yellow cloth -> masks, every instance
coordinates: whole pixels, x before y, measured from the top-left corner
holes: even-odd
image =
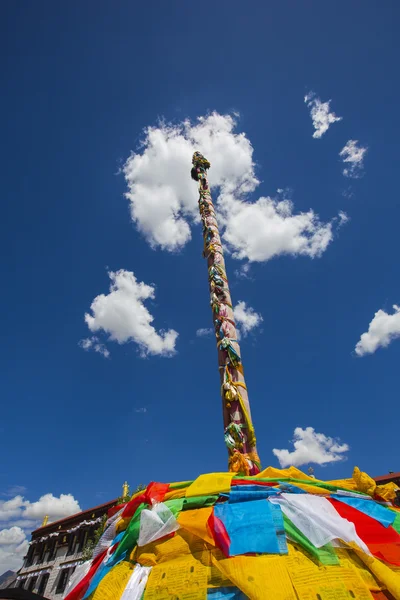
[[[129,518],[122,518],[117,522],[116,527],[116,534],[121,533],[119,532],[125,531],[129,524],[131,519],[131,517],[127,517]]]
[[[213,473],[201,475],[186,489],[186,497],[190,497],[208,495],[216,494],[230,491],[232,477],[234,476],[234,473]]]
[[[296,596],[285,565],[285,557],[269,556],[261,556],[255,557],[239,556],[221,560],[214,560],[215,566],[245,594],[252,600],[265,600],[270,598],[274,600],[296,600]]]
[[[249,463],[246,458],[248,455],[241,454],[240,452],[234,452],[229,458],[228,464],[229,466],[229,471],[236,475],[239,474],[247,476],[250,474],[250,467]]]
[[[391,482],[388,483],[384,485],[377,485],[375,492],[377,494],[382,498],[387,501],[391,501],[395,499],[396,497],[396,490],[400,489],[399,488],[395,483]]]
[[[207,523],[213,511],[213,507],[207,507],[205,508],[197,509],[181,512],[177,520],[181,527],[193,534],[204,540],[211,545],[215,545],[214,539],[208,528]]]
[[[149,577],[144,596],[144,600],[170,600],[174,598],[181,600],[207,600],[207,588],[208,568],[191,555],[187,555],[178,559],[153,567]]]
[[[392,482],[384,485],[377,485],[375,481],[366,473],[361,471],[358,467],[355,466],[352,479],[334,480],[327,482],[327,483],[353,491],[358,491],[366,493],[372,496],[376,493],[385,500],[390,501],[397,497],[395,492],[398,488],[398,486]]]
[[[367,473],[360,471],[359,467],[354,467],[353,474],[353,479],[357,487],[356,486],[357,491],[363,492],[368,494],[372,496],[374,494],[376,487],[376,483]]]
[[[203,559],[208,559],[208,587],[211,588],[228,587],[234,585],[232,581],[228,578],[224,572],[216,566],[217,562],[226,558],[223,554],[218,548],[215,548],[207,554],[209,555],[203,554]]]
[[[385,500],[390,501],[397,497],[395,492],[398,486],[392,482],[384,485],[376,485],[376,483],[367,473],[363,472],[357,467],[355,467],[353,473],[353,479],[334,480],[327,482],[327,483],[353,491],[358,491],[366,493],[372,496],[376,493]]]
[[[354,480],[352,478],[350,479],[332,480],[325,482],[331,485],[346,489],[350,491],[355,491],[357,490],[357,486]]]
[[[182,488],[180,489],[173,490],[171,491],[166,493],[163,501],[174,499],[184,498],[186,493],[186,488]]]
[[[349,550],[340,548],[336,548],[336,554],[338,555],[341,565],[345,567],[349,567],[353,569],[362,580],[369,590],[374,591],[378,591],[382,589],[382,587],[374,576],[357,555],[356,552]]]
[[[206,569],[207,575],[207,583],[208,587],[216,588],[229,586],[233,584],[220,570],[216,568],[212,560],[213,557],[219,560],[225,558],[220,550],[207,544],[197,536],[193,535],[181,528],[172,538],[166,540],[154,542],[140,548],[136,547],[129,559],[144,566],[151,566],[162,565],[179,559],[186,556],[190,556],[201,562]]]
[[[90,596],[91,600],[119,600],[123,593],[133,570],[132,565],[128,562],[124,561],[119,563],[109,571],[101,581],[94,592]]]
[[[330,492],[323,488],[318,488],[320,487],[310,484],[306,483],[308,484],[293,483],[294,486],[304,490],[305,491],[311,494],[316,495],[325,495],[325,496],[330,494]]]
[[[400,600],[400,575],[396,573],[384,563],[375,558],[360,551],[356,553],[375,576],[388,590],[396,600]]]
[[[209,548],[205,541],[183,529],[175,533],[173,537],[166,539],[157,541],[147,544],[142,547],[136,547],[131,554],[130,559],[139,563],[144,566],[152,566],[180,558],[180,557],[191,554],[197,557],[201,557],[204,551],[208,552]]]
[[[372,600],[372,595],[367,587],[358,575],[353,569],[339,566],[327,566],[319,568],[315,571],[304,566],[293,569],[289,568],[290,576],[299,600],[310,600],[318,597],[321,600],[330,600],[331,598],[337,600],[349,600],[349,598],[355,598],[358,600]]]
[[[372,597],[368,588],[363,579],[352,566],[348,560],[347,565],[344,560],[341,560],[341,565],[329,566],[319,566],[306,554],[298,547],[294,547],[289,543],[289,556],[284,560],[293,585],[296,591],[299,600],[312,600],[316,598],[320,598],[320,600],[347,600],[350,598],[356,598],[359,600],[371,600]],[[342,556],[348,556],[342,553]]]
[[[278,469],[270,466],[265,469],[255,476],[255,478],[294,478],[298,479],[315,481],[315,479],[304,473],[295,467],[292,466],[286,469]]]

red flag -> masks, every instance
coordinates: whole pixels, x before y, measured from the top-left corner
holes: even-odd
[[[133,499],[127,503],[125,508],[122,514],[122,518],[128,518],[133,516],[137,509],[139,505],[143,503],[150,504],[154,501],[156,502],[160,502],[164,499],[165,495],[169,489],[169,484],[166,484],[151,482],[143,492],[143,493]]]
[[[71,591],[65,598],[65,600],[81,600],[86,592],[90,584],[90,582],[95,573],[102,562],[108,550],[106,549],[101,553],[94,559],[92,564],[88,572],[85,576]]]
[[[369,516],[346,504],[331,498],[327,498],[341,516],[354,524],[358,535],[366,544],[374,556],[391,564],[400,566],[400,536],[391,526],[385,527],[376,520]]]
[[[209,518],[207,523],[210,530],[213,536],[216,546],[222,550],[226,557],[229,557],[229,549],[231,541],[227,532],[224,524],[219,518],[214,515],[213,511]]]

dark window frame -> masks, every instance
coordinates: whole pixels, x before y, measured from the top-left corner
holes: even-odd
[[[38,578],[37,576],[32,576],[34,577],[30,577],[29,580],[27,588],[27,591],[33,591],[37,582]]]
[[[56,590],[55,594],[60,594],[64,592],[69,578],[69,574],[70,568],[66,568],[62,569],[57,582]]]
[[[41,575],[39,584],[38,589],[38,595],[44,595],[47,585],[49,578],[50,573],[46,573],[42,575]]]
[[[57,539],[54,539],[49,545],[48,549],[49,553],[47,558],[47,562],[51,561],[54,559],[55,559],[57,548]]]
[[[26,568],[32,565],[33,564],[34,550],[35,550],[34,545],[31,545],[29,548],[26,558],[25,568],[26,566]]]
[[[77,552],[80,553],[82,552],[86,544],[88,535],[88,529],[82,529],[80,532],[80,534],[78,540],[77,548]]]
[[[36,564],[40,564],[43,562],[45,553],[46,551],[46,544],[43,542],[40,547],[40,550],[37,557],[35,565]]]
[[[70,556],[70,555],[74,554],[77,538],[75,532],[70,534],[70,538],[68,542],[68,547],[67,551],[66,556]]]

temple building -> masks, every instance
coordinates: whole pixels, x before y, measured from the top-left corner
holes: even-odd
[[[48,524],[46,516],[42,525],[33,532],[28,552],[24,559],[24,563],[17,576],[13,586],[20,587],[36,593],[50,600],[61,599],[63,595],[69,580],[76,567],[82,560],[82,552],[89,540],[93,540],[96,531],[110,508],[118,504],[119,499],[115,499],[108,502],[54,522]],[[123,497],[130,493],[126,482],[123,487]]]

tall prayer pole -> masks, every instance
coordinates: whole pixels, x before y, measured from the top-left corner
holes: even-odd
[[[245,382],[230,293],[226,272],[222,246],[215,212],[210,192],[207,175],[210,164],[198,151],[193,154],[191,175],[194,180],[199,182],[199,208],[203,226],[204,256],[207,260],[213,320],[217,342],[225,434],[225,441],[229,455],[229,471],[253,475],[260,471],[260,461],[257,453],[255,433],[251,418],[250,406]]]

